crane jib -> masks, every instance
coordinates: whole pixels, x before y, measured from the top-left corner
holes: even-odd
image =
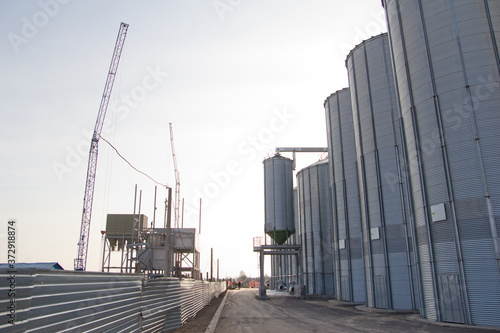
[[[87,174],[82,217],[80,235],[78,245],[78,255],[74,262],[74,270],[86,271],[86,267],[88,247],[88,243],[90,228],[92,208],[98,152],[98,144],[99,138],[103,125],[112,89],[123,47],[126,35],[129,25],[121,22],[118,34],[114,49],[110,67],[104,89],[93,136],[91,140],[91,147],[89,153],[89,160]]]

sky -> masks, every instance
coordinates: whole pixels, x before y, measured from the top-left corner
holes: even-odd
[[[129,27],[102,134],[128,161],[160,183],[175,187],[175,179],[169,130],[172,122],[181,184],[181,195],[185,200],[184,227],[198,227],[199,201],[202,197],[201,268],[204,275],[210,269],[210,248],[220,263],[220,277],[237,277],[242,269],[249,276],[258,276],[258,255],[253,253],[252,238],[264,235],[263,160],[274,154],[275,147],[327,147],[324,101],[332,93],[348,86],[345,59],[350,50],[363,40],[387,30],[380,0],[333,1],[329,0],[167,0],[163,1],[1,0],[0,5],[0,234],[0,262],[7,262],[8,221],[15,220],[17,262],[58,262],[66,269],[73,269],[73,261],[77,256],[89,147],[120,23],[129,23]],[[100,140],[87,265],[88,271],[100,271],[102,256],[101,230],[105,229],[106,214],[133,214],[135,188],[142,190],[141,212],[153,221],[155,183],[126,164],[106,143]],[[156,226],[163,227],[163,208],[166,190],[158,184]],[[325,156],[318,154],[297,154],[297,171]]]

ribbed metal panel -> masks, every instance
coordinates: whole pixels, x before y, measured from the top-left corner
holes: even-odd
[[[284,244],[288,237],[295,232],[293,212],[293,160],[277,155],[263,161],[264,167],[265,212],[265,232],[279,245]]]
[[[184,292],[180,286],[179,280],[174,278],[166,278],[147,282],[142,291],[141,307],[142,309],[142,332],[155,332],[163,330],[172,330],[181,327],[182,323],[181,316],[181,309],[182,299]]]
[[[361,238],[362,239],[359,199],[358,180],[357,171],[355,167],[356,153],[350,91],[348,88],[336,92],[329,96],[324,103],[326,114],[329,157],[330,184],[332,192],[332,202],[334,214],[334,251],[336,259],[336,293],[341,301],[366,302],[366,291],[364,275],[362,254],[363,252]]]
[[[498,234],[500,223],[500,151],[498,129],[500,125],[500,64],[498,44],[500,33],[500,6],[498,1],[485,0],[479,1],[452,0],[442,1],[420,0],[384,0],[391,43],[392,56],[407,148],[414,202],[425,305],[423,312],[430,319],[500,327],[500,275],[499,271],[500,249]],[[433,207],[444,205],[445,218],[433,222]],[[453,295],[452,291],[461,295]]]
[[[351,51],[346,60],[350,85],[360,193],[361,219],[365,245],[364,249],[367,285],[370,290],[367,304],[372,307],[399,309],[416,309],[412,263],[410,255],[410,243],[403,198],[400,188],[401,175],[398,151],[400,145],[397,118],[397,102],[394,87],[394,80],[390,58],[390,52],[387,34],[382,34],[363,42]]]
[[[91,332],[118,332],[126,327],[132,331],[140,331],[140,315],[141,277],[137,275],[79,272],[48,270],[27,269],[16,272],[16,282],[19,275],[23,292],[15,297],[23,297],[18,305],[23,304],[23,310],[18,309],[20,321],[15,324],[19,332],[68,332],[72,331]],[[12,325],[3,323],[6,313],[1,313],[0,330],[7,332],[11,331]],[[1,287],[5,290],[6,271],[0,272],[2,282]],[[1,300],[2,312],[6,310],[5,301]]]
[[[304,271],[306,278],[307,292],[310,294],[321,294],[334,295],[334,289],[333,244],[333,229],[331,203],[329,185],[328,160],[323,160],[303,169],[297,173],[298,187],[298,206],[300,230],[302,241]]]
[[[166,332],[180,327],[189,318],[194,316],[215,297],[219,296],[226,288],[226,282],[205,282],[196,280],[181,280],[174,278],[169,278],[150,281],[142,288],[141,275],[30,269],[20,269],[15,272],[16,286],[16,325],[9,324],[6,310],[10,299],[0,299],[1,311],[0,331],[4,332]],[[3,268],[0,272],[0,291],[7,293],[9,286],[6,282],[11,273]]]

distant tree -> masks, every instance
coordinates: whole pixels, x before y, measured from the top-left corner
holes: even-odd
[[[237,279],[237,281],[242,281],[240,282],[246,281],[247,278],[246,273],[242,270],[241,270]]]

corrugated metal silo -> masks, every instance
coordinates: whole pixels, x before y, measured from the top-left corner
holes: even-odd
[[[300,227],[300,236],[302,247],[303,258],[302,258],[304,274],[306,278],[307,293],[312,294],[319,294],[334,295],[333,242],[333,230],[331,201],[329,185],[328,160],[324,159],[303,169],[297,173],[298,193],[298,215]]]
[[[265,212],[265,231],[274,241],[278,245],[284,244],[289,237],[295,232],[294,224],[293,203],[293,160],[277,155],[276,155],[263,161],[264,167]]]
[[[356,302],[366,302],[366,291],[364,271],[361,222],[360,215],[358,180],[356,166],[356,154],[350,90],[346,88],[330,95],[324,103],[326,115],[329,160],[330,185],[332,193],[332,205],[334,213],[334,239],[336,295],[338,300]]]
[[[421,267],[424,306],[421,313],[429,319],[478,325],[500,326],[500,247],[498,235],[500,231],[500,111],[500,63],[498,46],[500,35],[500,1],[478,1],[384,0],[391,42],[391,49],[407,149]]]
[[[411,232],[407,227],[404,211],[404,200],[399,189],[398,178],[399,162],[396,148],[398,144],[398,129],[395,125],[394,116],[397,107],[387,34],[382,34],[363,42],[352,50],[346,60],[349,77],[353,115],[359,183],[367,292],[367,304],[371,307],[395,309],[413,309],[417,307],[413,285],[412,254],[410,242]]]

